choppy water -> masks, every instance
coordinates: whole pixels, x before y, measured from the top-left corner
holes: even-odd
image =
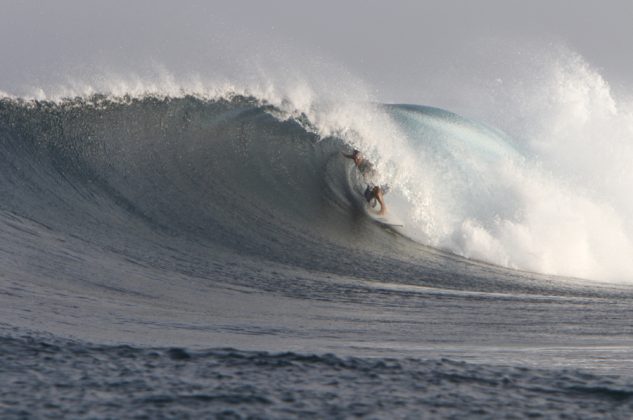
[[[227,418],[296,417],[321,418],[364,417],[537,417],[566,416],[588,418],[626,418],[633,408],[633,380],[612,376],[597,375],[566,369],[545,370],[536,368],[504,367],[442,359],[339,357],[333,354],[307,355],[292,353],[249,352],[230,349],[187,351],[180,348],[138,348],[127,346],[97,346],[73,341],[26,338],[2,338],[3,376],[7,392],[2,396],[4,416],[69,417],[191,417],[210,416]]]

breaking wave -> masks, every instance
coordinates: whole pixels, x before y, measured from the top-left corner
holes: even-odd
[[[519,105],[537,115],[540,123],[515,138],[493,127],[441,109],[414,105],[390,105],[359,101],[318,101],[308,87],[288,96],[232,87],[194,91],[150,89],[118,85],[120,91],[63,99],[23,99],[7,96],[0,103],[3,210],[79,235],[111,244],[113,237],[158,230],[235,250],[266,254],[267,258],[308,265],[334,244],[349,250],[384,251],[404,246],[404,238],[465,257],[515,269],[600,280],[627,281],[632,275],[633,228],[627,216],[633,208],[625,191],[633,182],[625,165],[633,151],[629,143],[633,118],[622,103],[616,103],[602,78],[582,63],[557,67],[544,90],[557,93],[536,112],[534,103],[525,100]],[[352,166],[339,152],[359,147],[376,166],[382,182],[392,186],[386,198],[390,211],[406,223],[396,236],[377,227],[364,214],[359,192],[364,188]]]

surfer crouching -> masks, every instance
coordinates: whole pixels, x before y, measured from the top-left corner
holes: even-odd
[[[377,215],[383,216],[386,212],[383,195],[387,192],[387,187],[375,185],[373,181],[376,177],[376,172],[371,162],[364,158],[360,151],[355,149],[351,154],[342,153],[345,157],[353,160],[355,165],[367,183],[367,186],[363,194],[368,203],[373,207],[375,207],[376,201],[380,204],[380,210]]]

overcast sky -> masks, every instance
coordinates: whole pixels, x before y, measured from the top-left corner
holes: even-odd
[[[253,55],[311,56],[339,65],[369,83],[383,100],[415,102],[430,79],[450,68],[468,66],[480,47],[494,52],[496,43],[503,43],[506,55],[509,47],[564,45],[581,54],[613,84],[630,83],[633,78],[633,55],[630,44],[633,39],[633,1],[555,1],[476,0],[408,1],[279,0],[259,1],[168,1],[163,0],[57,1],[47,2],[0,0],[0,90],[17,93],[25,85],[44,84],[75,72],[84,74],[107,63],[118,69],[132,69],[148,61],[159,63],[176,72],[188,69],[193,72],[215,71],[219,63],[236,66]]]

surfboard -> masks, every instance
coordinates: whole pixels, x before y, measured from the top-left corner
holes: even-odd
[[[384,226],[391,227],[404,227],[404,223],[392,214],[387,214],[383,216],[379,215],[374,209],[367,208],[367,212],[370,217],[377,223]]]

